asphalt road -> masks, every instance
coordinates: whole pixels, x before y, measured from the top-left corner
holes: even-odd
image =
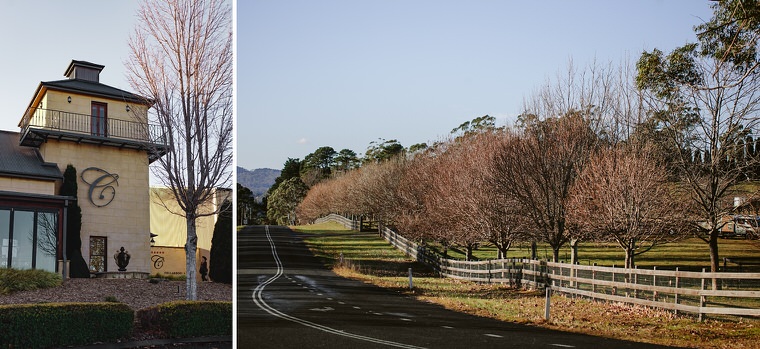
[[[468,315],[447,310],[440,306],[423,302],[358,281],[338,277],[323,265],[305,246],[299,234],[284,227],[266,226],[248,226],[238,233],[237,348],[468,348],[660,348],[664,347],[549,330]]]

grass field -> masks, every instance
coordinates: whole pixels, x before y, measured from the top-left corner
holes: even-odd
[[[635,257],[636,265],[643,268],[673,269],[678,266],[683,270],[699,271],[703,268],[710,269],[709,247],[703,240],[696,238],[691,238],[682,241],[656,246],[651,250]],[[760,272],[760,240],[730,239],[719,239],[719,256],[721,260],[725,257],[734,260],[738,258],[749,263],[741,266],[741,271],[755,271]],[[587,265],[595,264],[602,266],[624,266],[624,252],[619,246],[613,243],[579,243],[578,259],[580,264]],[[480,260],[495,259],[497,255],[497,249],[488,243],[474,251],[475,257]],[[526,243],[519,243],[507,252],[508,258],[528,258],[530,254],[530,245]],[[552,249],[546,244],[538,244],[537,252],[539,259],[551,260],[552,256]],[[455,248],[448,251],[449,258],[465,260],[465,250]],[[560,259],[565,262],[570,262],[571,249],[567,246],[560,249]],[[735,263],[726,263],[729,271],[738,271],[739,265]]]
[[[701,322],[690,316],[677,316],[670,312],[615,303],[598,302],[556,295],[552,297],[552,315],[549,321],[543,320],[545,295],[541,292],[514,289],[500,285],[487,285],[436,277],[430,269],[407,258],[400,252],[381,239],[377,233],[353,232],[336,223],[296,227],[297,231],[303,233],[310,248],[340,275],[365,281],[444,306],[451,309],[486,317],[562,330],[641,342],[696,348],[760,348],[760,319],[735,318],[730,321],[711,319]],[[643,267],[647,266],[696,268],[709,265],[707,245],[696,239],[661,247],[641,256],[637,263]],[[622,250],[611,245],[598,247],[582,245],[579,254],[581,262],[605,265],[622,264]],[[721,250],[724,256],[760,257],[760,244],[756,241],[734,240],[721,240]],[[495,256],[494,248],[485,246],[477,251],[476,256],[485,259]],[[530,254],[527,245],[510,251],[509,257],[522,257]],[[407,271],[410,266],[414,271],[414,289],[409,291]]]

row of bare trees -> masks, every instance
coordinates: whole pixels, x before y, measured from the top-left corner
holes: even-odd
[[[489,242],[498,248],[498,258],[504,258],[514,242],[544,242],[552,246],[555,261],[562,246],[578,239],[616,242],[626,253],[626,265],[634,266],[634,256],[660,243],[679,237],[683,231],[683,210],[673,210],[678,201],[663,169],[650,150],[625,144],[594,146],[596,137],[583,119],[577,116],[565,116],[544,122],[532,129],[494,129],[446,142],[435,148],[413,156],[365,166],[314,186],[299,207],[299,218],[309,220],[334,212],[350,215],[372,215],[411,238],[422,241],[436,241],[445,248],[454,245],[467,249],[468,258],[472,258],[472,250],[482,243]]]
[[[514,242],[545,243],[552,247],[554,260],[558,260],[560,249],[568,243],[575,247],[578,241],[613,241],[625,251],[626,266],[633,266],[635,256],[658,244],[681,237],[690,226],[687,209],[676,209],[684,202],[677,184],[670,182],[660,152],[645,141],[636,140],[635,128],[640,122],[641,105],[628,98],[632,92],[625,71],[593,67],[578,73],[571,68],[568,75],[546,85],[526,107],[516,126],[500,128],[493,124],[442,142],[423,151],[364,166],[313,186],[298,208],[300,218],[309,221],[329,213],[372,216],[408,237],[422,241],[437,241],[445,249],[453,245],[466,249],[468,260],[479,243],[489,242],[498,248],[498,258],[504,258]]]

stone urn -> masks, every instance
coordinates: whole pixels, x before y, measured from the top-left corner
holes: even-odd
[[[130,255],[127,251],[126,252],[123,246],[117,252],[114,256],[115,261],[118,267],[118,271],[122,272],[126,271],[126,268],[129,262],[131,256]]]

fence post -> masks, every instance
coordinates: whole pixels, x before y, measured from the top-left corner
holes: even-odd
[[[491,261],[489,258],[487,266],[488,272],[488,282],[490,285],[491,281]]]
[[[705,298],[704,296],[700,294],[700,307],[699,311],[698,320],[701,322],[703,320],[703,316],[702,309],[704,307],[705,303]],[[702,270],[702,275],[700,276],[701,280],[701,286],[700,291],[704,290],[705,288],[705,281],[704,274],[706,270],[704,267]]]
[[[573,283],[573,285],[575,289],[579,289],[579,283],[577,279],[578,270],[578,266],[579,266],[578,262],[576,259],[576,263],[572,264],[571,267],[571,272]]]
[[[592,294],[595,294],[596,292],[596,282],[595,284],[596,276],[596,269],[597,263],[593,263],[592,276]]]
[[[674,297],[674,301],[675,305],[678,305],[679,303],[679,283],[680,279],[678,275],[679,269],[679,267],[676,267],[675,272],[676,270],[675,285],[675,289],[676,289]],[[678,312],[678,309],[675,309],[674,312],[677,316]]]
[[[638,266],[634,266],[636,267],[631,271],[635,274],[633,274],[633,278],[634,292],[634,298],[638,298]]]
[[[412,290],[413,288],[413,274],[411,266],[409,269],[408,267],[409,283],[409,289]]]
[[[550,302],[551,288],[547,286],[546,289],[545,311],[545,320],[548,321],[549,321],[550,317]]]
[[[653,275],[653,280],[652,284],[655,288],[657,286],[656,283],[656,276],[657,267],[655,266],[654,265],[653,270],[656,273],[654,274]],[[653,301],[657,301],[658,296],[658,292],[657,291],[653,291]]]

